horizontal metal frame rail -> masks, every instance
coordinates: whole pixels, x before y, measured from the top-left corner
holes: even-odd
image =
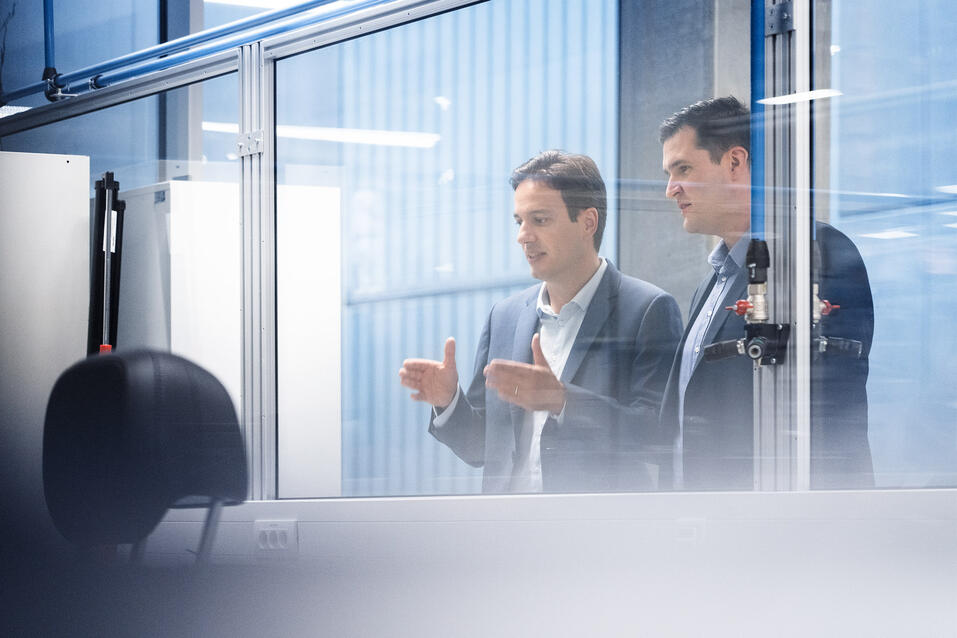
[[[484,3],[488,0],[398,0],[370,9],[363,10],[337,20],[315,24],[298,30],[285,32],[264,40],[263,45],[265,59],[283,58],[391,27],[472,5]]]
[[[261,13],[189,35],[67,73],[56,75],[53,81],[56,87],[66,88],[75,82],[81,81],[85,82],[101,74],[155,58],[181,52],[196,45],[244,31],[331,3],[337,0],[311,0],[289,7]],[[51,14],[48,19],[45,10],[45,37],[46,67],[53,67],[53,35],[52,2],[45,0],[44,9],[49,3]],[[43,81],[10,92],[2,96],[3,101],[8,102],[41,92],[46,86]]]
[[[250,29],[328,4],[337,0],[310,0],[286,8],[265,12],[186,36],[136,52],[102,63],[86,67],[57,77],[56,86],[65,87],[75,81],[88,79],[100,74],[150,59],[183,51],[193,46]]]
[[[316,23],[326,22],[344,15],[351,15],[361,10],[382,4],[385,0],[355,0],[355,4],[336,9],[330,9],[327,13],[309,15],[272,25],[224,39],[216,40],[195,48],[142,64],[105,73],[93,77],[90,81],[92,89],[108,86],[155,70],[167,68],[211,54],[260,42],[269,37]]]
[[[236,71],[238,67],[236,51],[227,51],[189,64],[150,74],[110,87],[78,96],[71,99],[34,108],[0,119],[0,137],[9,135],[92,112],[223,75]]]
[[[190,84],[237,71],[237,46],[233,49],[210,54],[199,59],[184,61],[176,66],[121,81],[108,87],[85,93],[67,100],[38,107],[0,119],[0,137],[9,135]],[[276,34],[262,40],[264,59],[282,57],[356,37],[362,34],[396,26],[469,5],[481,3],[486,0],[396,0],[369,6],[348,15],[324,20],[288,33]]]

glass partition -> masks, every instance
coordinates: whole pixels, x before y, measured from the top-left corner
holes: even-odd
[[[658,411],[694,291],[709,270],[708,257],[718,239],[683,228],[680,207],[666,191],[657,126],[681,107],[712,96],[734,94],[748,105],[748,2],[725,2],[688,11],[668,3],[495,0],[280,60],[276,64],[278,491],[280,498],[562,491],[613,491],[682,488],[672,478],[677,427],[659,427]],[[546,319],[535,316],[543,275],[522,251],[532,244],[523,221],[520,181],[514,191],[509,181],[513,169],[549,148],[593,158],[607,190],[607,220],[598,254],[616,271],[645,281],[623,284],[621,298],[644,300],[584,319],[580,354],[569,355],[578,376],[569,373],[566,386],[581,384],[588,399],[551,414],[484,392],[483,365],[497,357],[534,363],[531,345],[509,349],[541,326],[543,342],[550,345]],[[414,401],[397,374],[408,359],[444,360],[447,337],[454,337],[459,395],[479,416],[478,459],[440,428],[459,417],[441,418],[442,407]],[[705,487],[750,490],[751,430],[717,461],[748,465],[742,481]],[[736,362],[734,379],[750,411],[751,367]],[[528,300],[529,324],[501,319],[519,294]],[[682,47],[674,46],[674,25],[682,30]],[[542,412],[543,427],[523,415]]]
[[[241,219],[235,137],[238,131],[237,76],[232,74],[1,138],[3,151],[89,155],[91,203],[94,183],[110,170],[120,185],[119,198],[125,201],[116,349],[150,347],[177,353],[207,368],[224,384],[239,411],[241,404]]]
[[[818,356],[826,365],[812,369],[812,399],[820,408],[812,425],[812,487],[940,487],[957,485],[957,391],[955,387],[957,339],[949,326],[957,303],[957,128],[957,76],[949,43],[957,17],[957,8],[950,2],[923,0],[911,3],[848,1],[839,3],[815,2],[814,89],[829,89],[833,97],[814,101],[814,214],[854,242],[828,258],[845,262],[860,252],[868,279],[857,278],[856,289],[869,285],[873,303],[872,338],[863,296],[852,291],[826,301],[842,306],[820,319],[819,336],[834,336],[863,341],[863,349],[829,348]],[[821,401],[843,385],[839,369],[866,378],[866,396],[855,386],[828,404]],[[870,459],[844,450],[858,448],[869,443]]]

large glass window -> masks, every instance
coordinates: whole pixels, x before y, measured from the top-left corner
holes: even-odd
[[[813,2],[813,67],[811,105],[813,247],[810,276],[815,297],[810,367],[755,370],[749,357],[708,347],[744,337],[745,319],[726,309],[748,296],[742,239],[749,238],[750,171],[742,180],[732,166],[751,167],[750,139],[707,146],[693,120],[659,136],[662,121],[694,103],[735,96],[745,108],[751,103],[749,41],[751,3],[742,0],[624,3],[611,0],[491,0],[274,61],[265,42],[267,77],[275,78],[274,136],[276,191],[277,494],[280,498],[665,489],[746,489],[795,484],[805,407],[810,413],[810,485],[815,488],[952,486],[957,480],[957,402],[946,384],[956,372],[946,320],[952,310],[957,179],[953,167],[954,74],[944,44],[957,13],[942,0],[911,3]],[[2,138],[2,150],[89,154],[93,180],[113,170],[128,204],[119,347],[145,345],[170,349],[202,363],[223,380],[239,407],[242,388],[237,80],[230,75]],[[581,347],[548,334],[551,296],[537,296],[548,275],[532,262],[549,252],[529,240],[512,170],[549,148],[592,157],[607,190],[607,221],[598,251],[613,272],[645,280],[662,305],[612,305]],[[409,357],[443,361],[448,336],[454,338],[460,400],[483,394],[483,366],[494,358],[536,364],[532,351],[502,350],[503,324],[513,340],[539,332],[549,367],[584,366],[589,402],[523,411],[517,399],[498,396],[509,424],[494,435],[485,427],[457,441],[443,431],[442,411],[412,400],[396,374]],[[791,251],[795,107],[769,105],[767,197],[789,204],[767,211],[778,274],[803,261]],[[281,3],[225,1],[193,4],[192,31],[279,7]],[[778,33],[767,77],[780,81],[799,48]],[[772,321],[801,327],[792,314],[795,290],[771,291]],[[153,43],[144,41],[76,58],[65,35],[67,70]],[[8,73],[26,47],[11,30],[5,89],[36,80]],[[525,290],[533,328],[500,317]],[[135,42],[158,27],[155,17],[131,17]],[[795,406],[789,393],[810,377],[811,406]],[[626,331],[622,326],[650,311],[655,329]],[[642,376],[642,357],[657,350],[656,373]],[[582,480],[550,482],[548,464]],[[479,457],[467,452],[472,434],[482,441]],[[769,82],[765,97],[791,91]],[[903,37],[881,39],[892,25]],[[746,155],[727,155],[740,142]],[[160,26],[180,19],[168,11]],[[755,398],[769,409],[752,413]]]
[[[279,496],[314,496],[465,493],[481,491],[481,471],[468,466],[428,434],[429,412],[400,386],[397,373],[405,357],[441,358],[446,337],[456,336],[460,382],[467,388],[482,327],[492,304],[534,283],[515,235],[510,170],[543,149],[558,148],[590,155],[598,164],[609,190],[609,218],[601,253],[617,262],[617,2],[511,2],[497,1],[472,7],[277,62],[277,206],[279,401]]]
[[[843,232],[855,244],[864,262],[873,299],[873,336],[860,361],[851,361],[857,354],[835,350],[830,367],[862,366],[867,377],[866,398],[850,394],[818,416],[812,428],[812,452],[821,438],[868,436],[873,466],[873,484],[879,487],[957,486],[957,392],[955,386],[957,338],[949,327],[957,305],[957,128],[957,76],[949,43],[957,18],[954,4],[940,0],[912,2],[815,2],[815,88],[832,90],[834,97],[814,101],[816,216]],[[855,462],[838,454],[812,460],[812,487],[851,487],[868,481],[830,476],[834,463]],[[847,293],[850,299],[827,299],[842,306],[820,322],[823,336],[844,331],[842,315],[857,313],[856,323],[867,320],[859,308],[861,297]],[[816,373],[813,401],[843,382],[825,370]],[[848,417],[848,404],[859,403],[858,414]],[[823,471],[815,484],[815,466]]]
[[[657,125],[681,107],[717,95],[733,94],[749,104],[748,2],[688,6],[579,1],[496,0],[278,61],[276,67],[278,430],[278,493],[280,497],[359,496],[527,491],[595,491],[672,488],[675,431],[632,442],[626,437],[654,422],[693,293],[709,269],[708,257],[718,240],[684,230],[678,204],[667,197]],[[517,242],[516,196],[508,180],[513,169],[547,148],[588,155],[596,161],[608,193],[607,225],[599,252],[614,268],[663,289],[641,336],[608,333],[648,311],[647,306],[616,310],[598,322],[575,363],[591,381],[602,376],[587,366],[605,367],[609,380],[552,448],[547,421],[540,436],[519,418],[499,439],[486,430],[482,458],[476,460],[429,431],[432,407],[412,401],[396,375],[406,358],[443,359],[446,338],[455,336],[459,386],[467,394],[485,340],[493,351],[503,328],[491,308],[504,309],[510,296],[540,284]],[[736,488],[750,488],[750,428],[746,437],[718,454],[748,468]],[[519,480],[517,468],[539,444],[543,485]],[[622,361],[596,363],[595,353],[626,342],[639,345]],[[751,366],[736,365],[737,383],[747,391],[740,401],[750,407]],[[547,477],[556,458],[575,479],[557,482]],[[620,402],[613,417],[601,396]],[[509,325],[509,340],[522,332],[518,323]],[[589,433],[582,423],[601,423]],[[683,46],[673,45],[677,27]]]

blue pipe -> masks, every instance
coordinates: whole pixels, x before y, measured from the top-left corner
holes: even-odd
[[[235,37],[215,42],[144,64],[94,76],[91,80],[94,88],[102,88],[117,82],[140,76],[233,48],[271,36],[334,18],[389,1],[390,0],[353,0],[349,6],[320,14],[308,16],[295,21],[272,26],[256,31],[241,34]]]
[[[54,42],[54,21],[53,0],[44,0],[43,5],[44,31],[44,43],[45,67],[51,69],[55,69]]]
[[[751,234],[753,239],[764,240],[765,234],[765,107],[756,100],[765,98],[765,0],[751,0],[751,72],[750,85],[751,97],[750,101],[751,117],[750,135],[751,157]]]
[[[47,86],[46,82],[38,82],[4,94],[0,98],[0,105],[7,104],[13,101],[39,93],[43,93]]]
[[[107,72],[161,56],[179,52],[198,44],[229,35],[337,1],[338,0],[311,0],[286,8],[265,12],[157,45],[101,63],[58,76],[55,81],[58,87],[63,88],[79,80],[85,80]]]

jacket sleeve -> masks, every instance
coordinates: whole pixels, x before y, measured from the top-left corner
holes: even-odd
[[[473,378],[467,392],[462,392],[450,418],[441,426],[436,426],[434,411],[430,419],[429,433],[452,450],[458,457],[473,467],[483,467],[485,460],[485,379],[483,371],[488,362],[491,327],[491,311],[480,336],[475,362]]]

